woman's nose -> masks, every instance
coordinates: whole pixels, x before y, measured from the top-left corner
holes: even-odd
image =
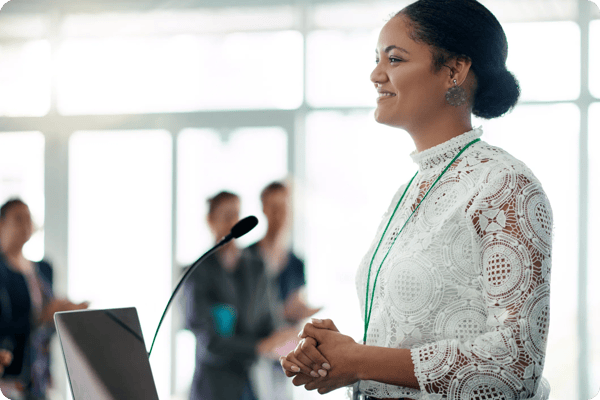
[[[373,70],[370,75],[370,80],[375,84],[383,82],[386,78],[385,74],[382,70],[380,64],[377,64],[375,68]]]

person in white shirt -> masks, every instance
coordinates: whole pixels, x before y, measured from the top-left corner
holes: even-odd
[[[481,141],[482,129],[471,126],[471,115],[488,119],[502,116],[515,105],[520,93],[518,82],[506,68],[508,45],[501,25],[489,10],[475,0],[419,0],[400,11],[382,27],[376,49],[377,64],[370,77],[378,93],[375,121],[407,131],[417,147],[411,155],[419,170],[410,182],[400,187],[382,221],[372,244],[357,270],[356,285],[365,326],[362,344],[339,332],[331,320],[315,320],[303,327],[301,345],[280,360],[285,372],[296,384],[323,394],[352,384],[355,397],[378,399],[444,399],[453,400],[548,399],[550,387],[542,376],[548,336],[552,225],[552,209],[539,181],[526,165],[501,149]]]

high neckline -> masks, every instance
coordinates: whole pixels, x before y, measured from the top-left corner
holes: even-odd
[[[419,167],[419,171],[423,171],[435,168],[439,166],[445,166],[449,162],[468,144],[472,141],[482,136],[483,132],[480,126],[472,130],[462,134],[440,144],[425,150],[421,152],[413,151],[410,155],[412,159]]]

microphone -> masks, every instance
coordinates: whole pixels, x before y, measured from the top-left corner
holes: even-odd
[[[229,234],[225,236],[222,240],[200,257],[184,274],[178,283],[173,292],[162,315],[155,333],[148,355],[149,358],[150,356],[158,333],[165,316],[171,304],[173,299],[185,281],[198,266],[210,255],[218,249],[233,239],[236,239],[244,235],[253,229],[258,223],[258,219],[254,216],[249,216],[237,222],[231,230]]]
[[[223,239],[228,241],[232,238],[236,239],[244,235],[253,229],[258,223],[258,219],[254,216],[249,216],[236,223],[228,235]]]

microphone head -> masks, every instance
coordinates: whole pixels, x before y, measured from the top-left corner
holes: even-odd
[[[258,219],[254,216],[249,216],[236,223],[236,224],[231,230],[231,235],[236,239],[244,235],[253,229],[258,223]]]

